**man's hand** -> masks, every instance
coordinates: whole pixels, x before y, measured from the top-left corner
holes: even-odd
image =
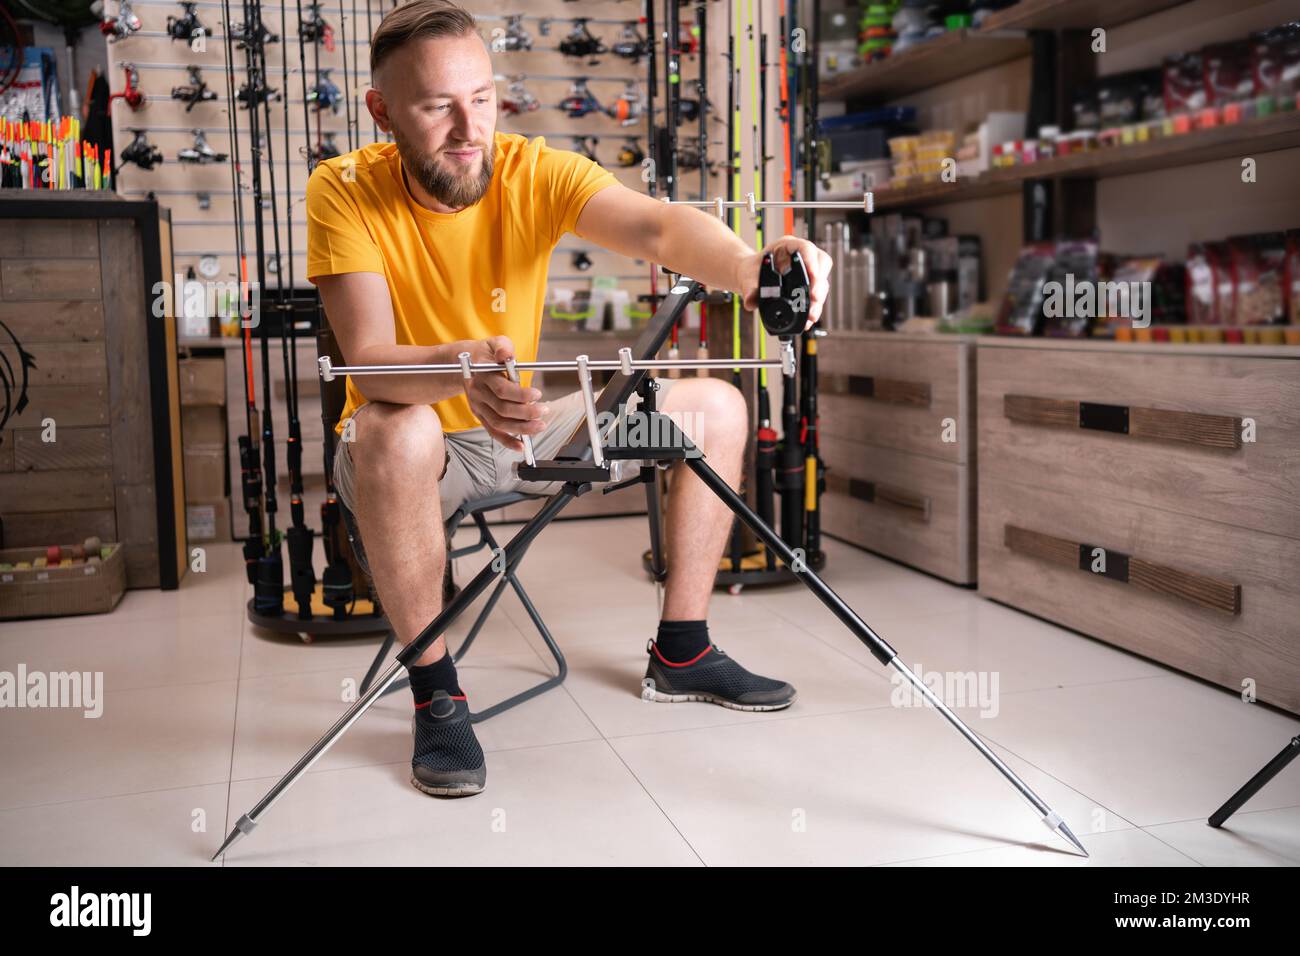
[[[753,311],[758,307],[758,286],[760,267],[764,255],[771,252],[777,272],[783,272],[789,268],[792,252],[800,253],[809,276],[810,286],[809,319],[805,326],[805,331],[818,321],[829,290],[828,276],[833,264],[830,256],[807,240],[793,236],[784,236],[767,245],[761,252],[754,253],[745,263],[742,277],[743,305],[746,310]]]
[[[465,384],[465,392],[471,409],[494,440],[513,450],[523,451],[523,443],[517,436],[537,434],[545,428],[543,417],[549,410],[548,406],[534,404],[543,395],[539,389],[519,385],[511,381],[506,373],[476,373]],[[515,357],[514,345],[507,336],[494,336],[484,340],[475,340],[467,350],[472,363],[503,363]]]

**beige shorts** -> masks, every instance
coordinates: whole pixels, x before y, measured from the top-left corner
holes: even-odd
[[[523,482],[515,474],[513,465],[524,460],[524,453],[498,444],[482,426],[444,435],[446,457],[443,474],[439,476],[438,487],[444,521],[465,502],[494,494],[512,492],[552,494],[561,489],[563,482]],[[532,438],[535,459],[539,461],[554,458],[569,441],[584,419],[582,392],[577,391],[549,402],[550,416],[546,428]],[[351,442],[339,442],[334,459],[333,478],[351,540],[359,561],[368,570],[354,516],[355,478]],[[660,377],[656,402],[659,406],[675,380]],[[628,401],[628,410],[635,410],[640,404],[639,394]],[[362,405],[351,414],[354,419],[366,412],[367,405]]]

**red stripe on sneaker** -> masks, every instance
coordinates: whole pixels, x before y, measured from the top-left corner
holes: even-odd
[[[418,710],[426,708],[431,704],[431,700],[420,703],[415,704],[415,710]]]
[[[672,667],[684,667],[689,666],[700,660],[704,656],[711,651],[711,647],[707,647],[695,657],[688,661],[678,663],[667,660],[658,649],[657,643],[653,643],[652,648],[653,652],[663,664]]]

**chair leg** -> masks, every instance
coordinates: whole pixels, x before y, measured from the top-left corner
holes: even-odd
[[[558,672],[553,676],[484,710],[470,713],[471,723],[478,723],[523,703],[561,684],[567,675],[567,662],[530,598],[513,570],[509,570],[498,583],[467,637],[452,658],[458,662],[466,653],[502,592],[507,582],[511,585],[551,653]],[[474,517],[482,537],[494,553],[498,550],[498,545],[481,513],[476,513]],[[518,563],[523,562],[522,552]]]

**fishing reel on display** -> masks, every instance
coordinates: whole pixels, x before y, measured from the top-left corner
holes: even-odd
[[[299,35],[304,42],[320,44],[329,52],[333,52],[335,48],[333,27],[321,16],[320,3],[312,2],[309,6],[308,14],[300,23]]]
[[[272,88],[251,80],[241,85],[236,97],[242,108],[247,109],[269,102],[275,102],[281,99],[280,94],[276,88]]]
[[[703,162],[703,151],[700,146],[698,137],[694,137],[683,142],[679,142],[677,152],[677,165],[679,170],[692,170],[699,169]]]
[[[632,140],[621,147],[616,159],[617,165],[624,168],[638,167],[645,159],[645,154],[637,141]]]
[[[123,99],[132,110],[137,112],[143,110],[147,105],[147,99],[140,87],[139,73],[134,63],[122,63],[125,74],[125,86],[122,92],[116,93],[110,93],[109,101],[119,98]]]
[[[326,160],[338,157],[341,152],[335,140],[335,132],[323,132],[321,141],[312,147],[310,151],[310,157],[314,165]]]
[[[136,128],[127,128],[124,130],[134,134],[132,141],[121,152],[119,158],[125,163],[131,163],[147,171],[164,162],[164,157],[160,150],[146,139],[147,130]]]
[[[189,75],[189,85],[174,87],[171,92],[171,98],[186,103],[186,112],[190,112],[195,105],[201,102],[212,101],[218,99],[218,94],[208,88],[206,82],[202,79],[200,67],[196,65],[191,65],[187,67]]]
[[[280,37],[272,32],[259,18],[252,23],[242,24],[233,24],[230,31],[230,35],[235,41],[236,47],[241,50],[263,50],[267,45],[280,42]]]
[[[523,14],[513,14],[506,17],[506,27],[493,30],[493,35],[490,46],[492,52],[496,53],[524,51],[532,51],[532,35],[522,26]]]
[[[603,108],[587,87],[586,79],[579,79],[574,81],[569,94],[559,103],[559,108],[565,111],[570,118],[580,118],[594,112],[604,112]]]
[[[178,160],[184,163],[193,164],[211,164],[225,162],[228,154],[216,152],[207,142],[203,130],[194,128],[193,132],[194,140],[192,146],[183,148],[178,152]]]
[[[587,27],[589,18],[575,18],[572,22],[572,28],[570,33],[560,41],[559,50],[565,56],[575,58],[588,58],[588,65],[598,65],[599,61],[594,57],[608,52],[603,42],[592,34]]]
[[[593,136],[573,136],[574,146],[574,151],[594,162],[599,162],[595,152],[595,148],[598,144],[598,138]]]
[[[106,14],[106,4],[99,0],[89,6],[91,11],[101,17],[100,26],[101,33],[106,37],[107,42],[114,43],[126,38],[140,31],[142,25],[140,19],[133,11],[130,0],[120,0],[117,13],[114,17]]]
[[[500,111],[505,115],[518,115],[524,113],[536,111],[540,106],[540,101],[532,94],[526,90],[521,76],[515,76],[511,78],[506,92],[499,102]]]
[[[611,105],[606,111],[610,117],[616,119],[624,126],[630,126],[639,123],[644,113],[645,104],[636,81],[628,81],[621,95]]]
[[[612,54],[636,64],[650,53],[650,44],[647,38],[641,35],[638,29],[638,21],[628,21],[624,26],[620,38],[610,47]]]
[[[309,89],[306,99],[318,113],[327,108],[337,115],[342,99],[342,93],[338,86],[329,79],[332,69],[320,69],[319,74],[319,80]]]
[[[697,121],[700,115],[701,105],[700,100],[692,98],[680,98],[677,103],[678,126],[685,123],[693,123]]]
[[[183,10],[183,15],[179,17],[168,15],[166,30],[173,41],[178,40],[192,41],[199,38],[213,36],[212,30],[203,25],[198,19],[195,0],[180,0],[180,4]]]

